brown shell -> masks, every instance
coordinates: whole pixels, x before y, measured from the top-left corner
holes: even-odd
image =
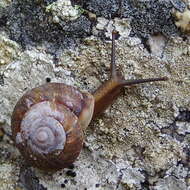
[[[21,98],[17,103],[14,109],[12,116],[11,124],[12,130],[12,135],[16,145],[24,157],[28,162],[34,166],[44,170],[56,170],[64,168],[69,166],[75,161],[79,154],[82,148],[83,142],[83,132],[80,126],[80,122],[77,121],[76,125],[71,127],[69,125],[65,125],[64,128],[66,135],[66,142],[63,150],[57,155],[53,154],[46,154],[48,155],[41,154],[37,154],[33,153],[30,149],[21,143],[20,144],[16,143],[17,134],[21,132],[21,125],[22,119],[30,108],[34,105],[40,102],[51,101],[54,106],[55,104],[55,109],[62,109],[60,105],[68,107],[71,111],[69,118],[73,121],[77,119],[85,105],[85,97],[86,97],[85,93],[82,93],[75,88],[71,86],[66,85],[62,83],[49,83],[44,85],[40,86],[29,91],[21,97]]]

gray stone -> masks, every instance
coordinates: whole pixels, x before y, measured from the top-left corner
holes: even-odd
[[[181,10],[180,5],[175,1],[148,1],[144,0],[132,1],[123,1],[123,13],[120,9],[119,1],[71,1],[79,4],[84,12],[75,17],[65,17],[63,12],[52,11],[47,12],[47,7],[59,1],[17,0],[2,8],[0,12],[0,47],[0,60],[5,60],[0,66],[0,128],[2,132],[0,140],[0,190],[8,189],[25,190],[60,190],[64,188],[69,190],[84,189],[93,190],[100,189],[106,190],[115,189],[124,190],[128,189],[133,190],[149,189],[154,190],[185,190],[190,188],[189,144],[190,140],[189,132],[190,112],[190,88],[189,37],[179,32],[176,27],[170,11],[175,7]],[[92,92],[105,80],[109,78],[109,68],[111,48],[111,32],[114,28],[119,31],[120,35],[116,42],[116,60],[118,67],[127,79],[167,76],[169,80],[165,82],[148,83],[126,88],[124,94],[120,96],[114,104],[108,108],[102,116],[91,122],[89,127],[85,133],[84,147],[79,157],[72,168],[67,168],[53,173],[43,172],[28,165],[14,146],[11,136],[11,114],[18,99],[28,90],[39,85],[46,83],[47,79],[53,82],[62,82]],[[151,44],[147,47],[148,39],[157,34],[164,36],[161,43]],[[88,11],[94,12],[97,18],[96,23],[88,17]],[[60,17],[56,24],[52,18],[56,16]]]

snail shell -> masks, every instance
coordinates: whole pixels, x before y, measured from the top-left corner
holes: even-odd
[[[24,95],[21,98],[17,103],[14,109],[11,122],[12,134],[16,145],[26,160],[32,165],[44,170],[56,170],[67,167],[75,161],[81,151],[83,143],[83,130],[87,127],[91,120],[94,108],[94,99],[92,95],[86,92],[82,92],[71,86],[61,83],[49,83],[33,89],[29,91]]]

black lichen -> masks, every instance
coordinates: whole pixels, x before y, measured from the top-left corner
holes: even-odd
[[[47,190],[47,188],[43,187],[44,186],[39,183],[39,179],[36,176],[34,171],[28,168],[27,168],[24,164],[21,168],[20,172],[19,181],[22,185],[23,186],[28,190]]]
[[[161,0],[142,1],[126,0],[106,0],[108,1],[100,0],[90,0],[86,1],[80,0],[72,0],[73,4],[78,4],[85,9],[94,13],[98,16],[102,16],[109,19],[114,17],[125,18],[131,18],[131,23],[132,29],[131,36],[137,36],[143,38],[147,38],[150,34],[160,33],[168,37],[178,34],[178,30],[174,23],[173,18],[171,14],[172,8],[177,7],[182,9],[183,5],[176,1],[171,2],[170,0],[161,1]]]
[[[47,53],[50,53],[56,56],[60,49],[70,48],[73,49],[80,41],[80,39],[92,35],[92,28],[95,24],[95,22],[90,20],[87,15],[82,15],[77,19],[73,21],[64,21],[62,20],[58,23],[54,23],[51,18],[52,14],[45,11],[47,5],[55,1],[56,0],[37,0],[33,1],[25,0],[15,0],[7,11],[7,15],[3,15],[4,19],[1,20],[1,24],[6,26],[11,40],[13,40],[22,45],[23,49],[29,46],[36,46],[40,44],[45,43],[47,47]],[[142,39],[147,39],[151,34],[160,33],[168,37],[180,34],[173,20],[171,13],[173,7],[176,6],[180,7],[182,5],[175,1],[166,0],[166,1],[155,0],[149,1],[117,0],[90,0],[86,1],[80,0],[72,0],[72,3],[80,5],[84,9],[94,13],[98,16],[102,16],[109,19],[117,17],[122,18],[130,18],[132,30],[130,35],[139,37]]]
[[[29,1],[25,0],[25,1],[18,0],[13,2],[12,5],[7,12],[8,23],[7,26],[9,35],[11,40],[13,40],[22,45],[23,48],[26,48],[28,46],[35,46],[43,43],[47,43],[47,53],[56,54],[60,49],[69,48],[75,48],[78,39],[91,35],[92,25],[91,21],[86,17],[82,15],[82,16],[77,19],[73,21],[62,21],[59,23],[54,23],[51,18],[51,14],[46,12],[45,9],[47,2],[41,2],[41,4],[37,1]]]
[[[76,172],[72,171],[73,170],[68,170],[66,173],[66,175],[72,177],[76,177]]]
[[[178,34],[178,30],[175,24],[174,23],[171,13],[173,6],[170,2],[171,1],[165,1],[151,0],[153,1],[143,2],[139,3],[138,6],[136,5],[134,14],[131,22],[132,30],[131,35],[135,35],[141,37],[146,38],[150,35],[160,33],[168,37],[173,36]]]
[[[190,111],[187,109],[182,109],[182,107],[179,111],[179,113],[177,117],[176,116],[176,121],[189,122],[190,122]]]

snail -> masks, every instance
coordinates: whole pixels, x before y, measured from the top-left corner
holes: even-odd
[[[87,127],[93,118],[97,117],[101,113],[118,97],[125,86],[133,85],[141,83],[157,81],[166,81],[167,77],[132,80],[125,80],[124,78],[117,70],[115,62],[115,39],[118,32],[113,29],[112,36],[112,47],[110,72],[111,72],[109,80],[106,81],[96,90],[92,94],[87,92],[83,92],[72,86],[61,83],[48,83],[32,89],[24,94],[17,103],[14,109],[11,120],[12,137],[16,146],[25,159],[33,166],[46,171],[55,171],[70,166],[78,157],[83,145],[83,141],[84,137],[83,132]]]

